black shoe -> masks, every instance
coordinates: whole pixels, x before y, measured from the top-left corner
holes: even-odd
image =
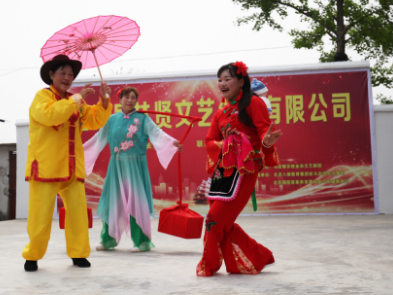
[[[85,258],[72,258],[73,264],[73,265],[77,265],[75,266],[86,268],[91,266],[90,262]]]
[[[37,265],[37,261],[32,261],[26,260],[25,265],[24,263],[24,267],[25,271],[30,272],[37,271],[38,267]]]

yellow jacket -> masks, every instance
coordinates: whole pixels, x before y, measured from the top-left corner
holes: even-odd
[[[38,91],[31,105],[29,113],[30,122],[29,131],[30,141],[28,147],[27,163],[26,167],[25,176],[26,181],[32,179],[43,182],[53,182],[68,181],[74,172],[79,181],[84,181],[85,175],[84,152],[81,137],[81,133],[83,129],[88,129],[93,130],[101,128],[105,125],[111,114],[112,110],[112,105],[109,101],[106,111],[100,102],[96,105],[91,106],[84,103],[79,107],[71,97],[67,99],[60,99],[57,90],[50,85],[50,89],[43,89]]]

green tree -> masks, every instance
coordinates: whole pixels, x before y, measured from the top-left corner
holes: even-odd
[[[391,97],[390,96],[388,97],[383,96],[385,95],[379,94],[375,97],[376,100],[381,102],[381,104],[393,104],[393,101]]]
[[[291,1],[287,0],[233,0],[233,2],[240,4],[244,10],[257,9],[252,15],[237,19],[238,25],[245,23],[254,23],[253,29],[259,31],[265,24],[282,32],[283,28],[276,19],[285,19],[288,15],[288,11],[292,10],[299,15],[301,21],[309,23],[309,30],[292,29],[289,33],[293,38],[292,42],[295,48],[317,49],[321,53],[319,61],[324,62],[348,60],[346,53],[346,47],[352,48],[366,60],[375,59],[377,63],[371,69],[373,86],[383,85],[388,88],[393,88],[393,65],[389,65],[388,58],[393,56],[393,0],[377,0],[373,1],[363,0],[316,0],[312,1],[304,0]],[[324,51],[325,42],[330,43],[334,48],[328,52]]]

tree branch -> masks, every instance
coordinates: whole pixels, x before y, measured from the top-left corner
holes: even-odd
[[[326,32],[333,40],[337,37],[333,35],[330,31],[326,31]]]
[[[349,38],[345,40],[345,44],[354,37],[355,36],[353,36],[349,37]]]
[[[332,33],[334,33],[337,37],[337,32],[331,27],[327,25],[321,21],[316,19],[309,13],[305,11],[290,3],[283,2],[281,1],[277,1],[277,3],[291,8],[308,17],[312,19],[319,24],[327,29]]]
[[[369,31],[375,30],[375,28],[373,27],[371,28],[361,30],[361,34],[362,33]],[[352,36],[345,40],[345,42],[346,43],[354,37],[356,36]],[[381,28],[387,25],[383,25],[378,28]]]
[[[351,28],[365,20],[365,19],[369,17],[378,11],[379,10],[371,12],[368,14],[367,14],[357,21],[354,22],[345,27],[344,32],[345,35],[350,28],[351,30]]]

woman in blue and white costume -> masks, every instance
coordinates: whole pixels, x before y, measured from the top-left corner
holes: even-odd
[[[182,149],[182,145],[176,140],[161,130],[149,117],[142,113],[138,113],[135,109],[139,94],[137,88],[127,87],[120,91],[119,98],[123,111],[112,115],[105,126],[94,136],[84,144],[86,172],[87,176],[92,172],[96,159],[108,142],[111,155],[103,190],[96,214],[103,220],[103,228],[101,234],[101,242],[95,249],[100,250],[108,250],[117,246],[124,230],[134,243],[133,251],[148,251],[154,246],[151,240],[151,231],[150,220],[154,215],[154,210],[151,186],[146,156],[148,138],[156,151],[161,165],[166,169],[174,154]]]
[[[268,92],[268,88],[260,81],[254,78],[251,83],[251,91],[258,95],[265,103],[268,109],[269,116],[271,116],[273,114],[270,101],[266,97]]]

